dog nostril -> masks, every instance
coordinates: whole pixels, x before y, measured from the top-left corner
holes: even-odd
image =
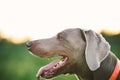
[[[30,41],[31,42],[27,42],[26,45],[27,47],[31,47],[32,46],[32,42]]]

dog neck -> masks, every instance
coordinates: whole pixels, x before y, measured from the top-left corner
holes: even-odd
[[[117,72],[115,71],[116,65],[118,67],[118,61],[115,55],[111,54],[113,52],[110,52],[110,53],[102,63],[101,61],[101,65],[100,68],[99,68],[95,71],[93,71],[94,79],[95,80],[106,80],[111,79],[109,78],[113,75],[111,74],[115,74],[113,73],[114,71]],[[115,76],[118,77],[117,75],[119,74],[119,73]],[[117,79],[113,79],[111,80],[115,80]],[[119,68],[117,68],[117,69],[118,69]],[[118,72],[119,72],[119,71],[118,70]]]
[[[79,74],[77,74],[77,75],[79,79],[78,80],[116,80],[118,79],[113,79],[113,78],[117,78],[120,77],[119,75],[120,69],[120,60],[119,63],[115,55],[111,54],[111,51],[110,53],[106,58],[106,59],[101,62],[101,65],[99,69],[98,67],[98,69],[94,71],[87,70],[84,72],[83,70],[81,73],[81,70]],[[111,78],[112,76],[112,79]]]
[[[119,74],[120,70],[120,61],[118,60],[114,70],[109,80],[116,80]]]

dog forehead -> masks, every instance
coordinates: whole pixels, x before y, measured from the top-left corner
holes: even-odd
[[[82,41],[81,31],[82,30],[78,28],[74,28],[72,29],[68,29],[63,31],[64,35],[65,38],[72,43],[78,42],[81,43],[80,41]]]
[[[80,29],[78,28],[74,28],[70,29],[67,29],[63,31],[61,31],[69,36],[70,35],[75,35],[73,36],[80,34]]]

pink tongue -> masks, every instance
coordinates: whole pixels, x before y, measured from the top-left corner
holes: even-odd
[[[40,80],[41,75],[46,71],[47,71],[55,66],[60,60],[56,60],[58,61],[53,61],[53,62],[45,66],[41,67],[38,71],[37,75],[35,76],[39,79],[37,80]]]

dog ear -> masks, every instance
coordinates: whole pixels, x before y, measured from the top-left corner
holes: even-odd
[[[85,55],[86,61],[88,66],[91,71],[94,71],[100,67],[100,63],[108,56],[110,49],[110,47],[106,40],[101,36],[103,35],[98,34],[91,30],[87,30],[89,31],[84,31],[85,38],[86,40],[86,44]]]

